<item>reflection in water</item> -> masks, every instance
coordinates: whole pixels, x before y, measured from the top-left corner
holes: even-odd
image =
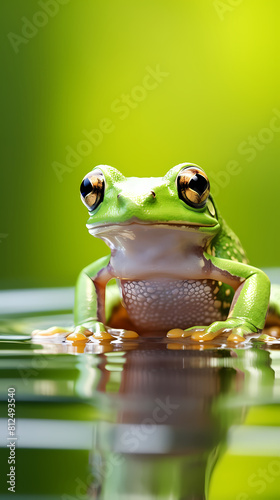
[[[242,349],[207,344],[203,347],[187,339],[184,343],[157,338],[103,343],[77,343],[45,342],[38,344],[27,341],[2,341],[0,345],[1,369],[0,389],[1,395],[1,462],[7,464],[7,389],[11,386],[16,388],[17,446],[17,485],[15,498],[47,498],[66,500],[80,499],[121,500],[193,500],[207,498],[211,500],[249,500],[254,498],[279,499],[280,455],[278,443],[279,421],[279,352],[276,345],[268,350],[257,343]],[[2,495],[7,494],[6,475],[8,470],[6,464],[0,491]],[[239,481],[232,481],[232,477],[237,475]],[[260,475],[266,470],[266,479]]]
[[[262,388],[274,382],[268,352],[255,349],[242,351],[241,356],[230,350],[168,350],[163,343],[147,342],[140,349],[127,352],[121,363],[122,369],[117,395],[108,394],[108,402],[114,414],[114,421],[109,423],[100,422],[97,429],[96,449],[100,451],[99,456],[96,452],[93,467],[96,477],[96,497],[102,499],[146,498],[181,499],[204,499],[205,480],[210,477],[211,471],[225,444],[226,432],[232,424],[241,424],[245,418],[247,405],[245,395],[246,388],[251,390],[257,380],[259,394]],[[110,385],[110,375],[114,373],[112,365],[103,363],[101,389],[105,392]],[[233,407],[229,401],[235,395],[240,395],[240,403]],[[251,374],[257,360],[262,375],[257,378],[256,370]],[[107,355],[108,362],[111,355]]]

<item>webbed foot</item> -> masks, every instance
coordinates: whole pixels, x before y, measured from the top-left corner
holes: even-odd
[[[73,342],[89,340],[92,341],[98,340],[99,341],[109,341],[119,339],[123,340],[126,339],[136,339],[139,335],[135,331],[127,330],[116,330],[111,328],[107,328],[103,323],[95,321],[91,321],[75,327],[63,328],[56,326],[43,330],[34,330],[31,335],[35,338],[61,338]]]
[[[229,333],[227,340],[231,342],[239,343],[244,341],[246,336],[257,332],[258,330],[255,326],[245,320],[238,318],[229,318],[224,321],[217,321],[207,326],[194,326],[185,330],[175,329],[171,330],[167,333],[167,337],[172,338],[184,338],[191,337],[191,339],[199,342],[212,340],[224,333]]]

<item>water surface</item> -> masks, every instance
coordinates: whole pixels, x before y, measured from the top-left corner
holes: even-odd
[[[242,346],[228,345],[224,337],[213,343],[201,344],[191,340],[173,341],[157,337],[99,343],[67,343],[60,340],[39,342],[21,334],[32,329],[70,322],[69,315],[18,318],[11,323],[3,323],[0,346],[1,442],[1,498],[11,498],[7,482],[9,448],[7,419],[8,407],[8,388],[15,388],[16,412],[15,449],[16,485],[13,499],[29,499],[172,500],[213,500],[280,499],[280,387],[279,383],[280,367],[279,344],[266,346],[255,340]]]

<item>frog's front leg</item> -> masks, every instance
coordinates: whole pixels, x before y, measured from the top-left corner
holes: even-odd
[[[105,287],[111,276],[108,271],[108,267],[110,256],[106,256],[94,262],[82,270],[78,278],[76,285],[75,296],[74,319],[75,325],[94,324],[97,320],[105,322]]]
[[[76,327],[75,332],[84,331],[84,329],[93,333],[95,338],[104,339],[110,339],[111,335],[106,330],[105,324],[106,320],[105,313],[105,293],[106,285],[112,277],[108,269],[108,265],[110,260],[110,256],[106,256],[91,264],[81,271],[77,281],[75,296],[74,319]]]
[[[108,271],[108,265],[110,260],[110,256],[106,256],[94,262],[82,270],[77,281],[75,293],[74,322],[74,327],[65,328],[53,327],[46,330],[35,330],[32,336],[39,337],[50,337],[56,335],[62,335],[72,341],[83,340],[94,333],[96,337],[104,338],[112,338],[107,332],[104,325],[105,321],[105,291],[106,285],[111,277]]]
[[[245,335],[260,332],[264,326],[269,303],[270,289],[270,282],[265,273],[258,269],[242,263],[230,260],[222,259],[204,254],[206,271],[210,272],[211,278],[223,281],[235,288],[235,293],[227,319],[224,321],[217,321],[206,327],[201,332],[202,327],[193,327],[185,331],[182,336],[191,336],[191,338],[198,341],[211,340],[216,337],[223,331],[229,331],[229,335],[228,340],[238,342],[243,341]],[[200,331],[192,332],[195,328],[200,329]]]
[[[76,327],[75,332],[92,332],[95,340],[109,340],[113,339],[117,336],[123,339],[129,339],[138,337],[137,333],[123,328],[116,330],[110,326],[110,328],[106,326],[110,322],[114,309],[121,305],[121,296],[117,284],[109,284],[106,288],[107,282],[114,277],[110,271],[110,255],[95,262],[83,270],[79,275],[76,287],[74,318]]]

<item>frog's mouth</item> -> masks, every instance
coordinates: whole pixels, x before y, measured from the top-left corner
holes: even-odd
[[[102,233],[115,232],[119,229],[121,232],[125,229],[133,229],[133,227],[141,226],[146,229],[151,228],[151,229],[162,228],[178,230],[184,231],[199,232],[207,233],[212,234],[218,232],[220,226],[217,220],[212,224],[208,224],[192,223],[185,221],[180,222],[176,221],[158,221],[154,222],[150,221],[142,221],[137,219],[124,222],[114,223],[116,222],[109,222],[98,224],[87,224],[86,226],[92,235],[96,236]]]

